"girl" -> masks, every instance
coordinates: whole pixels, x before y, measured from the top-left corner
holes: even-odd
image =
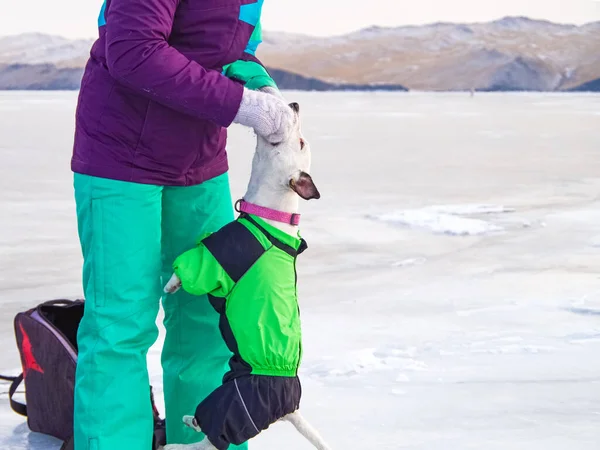
[[[92,47],[79,94],[72,164],[79,234],[84,259],[83,282],[86,305],[78,336],[79,355],[75,385],[74,450],[151,450],[153,420],[145,355],[159,334],[155,322],[164,283],[171,274],[171,265],[177,256],[194,246],[197,236],[217,230],[234,219],[227,172],[226,128],[233,122],[248,126],[275,144],[291,132],[295,115],[278,93],[276,86],[254,53],[261,40],[259,21],[263,0],[106,0],[99,17],[99,37]],[[221,383],[230,355],[218,331],[218,318],[210,303],[182,292],[164,298],[166,337],[162,354],[168,443],[195,443],[204,437],[182,424],[181,419]]]

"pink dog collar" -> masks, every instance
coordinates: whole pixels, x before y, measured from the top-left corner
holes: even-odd
[[[249,214],[255,215],[262,218],[296,226],[298,226],[300,221],[300,214],[290,213],[283,212],[253,204],[240,199],[236,202],[235,207],[236,211]]]

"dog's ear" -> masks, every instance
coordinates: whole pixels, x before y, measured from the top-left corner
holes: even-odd
[[[312,179],[310,175],[304,172],[301,172],[298,180],[290,179],[290,185],[291,189],[295,191],[300,197],[306,200],[315,199],[320,199],[320,194]]]

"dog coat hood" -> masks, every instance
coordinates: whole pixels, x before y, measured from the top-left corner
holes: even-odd
[[[194,295],[208,294],[209,301],[220,315],[220,332],[233,355],[230,360],[230,370],[224,377],[224,382],[245,375],[296,377],[302,354],[300,317],[297,295],[296,256],[308,247],[303,239],[291,236],[253,215],[241,215],[238,219],[214,233],[201,237],[197,247],[182,254],[174,263],[174,272],[181,280],[183,289]]]

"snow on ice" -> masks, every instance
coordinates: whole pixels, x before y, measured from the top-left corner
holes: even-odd
[[[313,147],[313,177],[322,194],[321,200],[302,203],[302,233],[310,247],[298,261],[304,340],[304,359],[301,371],[304,413],[335,449],[370,448],[381,450],[597,450],[600,446],[600,309],[598,220],[600,183],[600,96],[577,94],[436,94],[414,93],[383,94],[286,92],[287,99],[300,102],[304,116],[304,130]],[[0,373],[16,374],[20,368],[11,324],[15,313],[52,297],[80,297],[81,256],[77,237],[69,164],[76,93],[0,93],[0,287],[2,296]],[[3,382],[0,400],[0,448],[8,450],[58,450],[58,441],[29,432],[24,419],[10,411]],[[228,150],[234,199],[246,188],[254,142],[251,132],[233,126]],[[309,445],[286,424],[277,424],[251,442],[251,449],[308,449]],[[151,383],[155,386],[159,408],[164,411],[160,365],[163,326],[159,315],[160,336],[148,356]],[[552,130],[554,139],[538,138]]]

